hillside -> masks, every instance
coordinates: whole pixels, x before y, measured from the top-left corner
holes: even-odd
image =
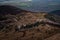
[[[10,14],[11,12],[9,12],[9,14],[6,14],[4,15],[5,12],[2,15],[0,15],[0,40],[50,40],[50,39],[55,40],[56,39],[56,40],[60,40],[59,34],[60,34],[60,25],[58,24],[53,23],[56,21],[50,19],[51,16],[49,16],[50,15],[44,12],[41,12],[41,13],[40,12],[29,12],[29,11],[25,11],[23,10],[16,14]],[[53,19],[55,18],[57,19],[54,15]],[[0,10],[0,14],[2,13]],[[58,21],[56,23],[60,23]],[[52,21],[52,23],[50,22],[49,21]],[[56,36],[56,37],[53,37],[53,36]],[[58,35],[56,36],[56,34]],[[52,37],[52,38],[49,38]],[[4,9],[2,11],[4,10]],[[49,17],[47,18],[47,17]],[[5,7],[4,7],[5,8]],[[13,8],[12,9],[13,9]],[[20,9],[21,10],[21,9]],[[7,11],[6,11],[7,12]],[[13,12],[14,12],[14,11]],[[58,16],[57,17],[58,17]],[[49,19],[49,20],[48,19]],[[58,19],[59,20],[59,19]],[[48,20],[48,21],[47,20]],[[54,39],[53,39],[54,38]],[[58,39],[59,38],[59,39]]]
[[[52,21],[60,23],[60,16],[52,14],[46,14],[48,15],[44,17]]]
[[[49,14],[54,14],[60,16],[60,10],[56,10],[49,12]]]

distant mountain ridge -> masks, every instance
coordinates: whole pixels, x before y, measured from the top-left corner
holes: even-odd
[[[49,12],[49,14],[59,15],[60,17],[60,10],[56,10]]]
[[[25,10],[23,10],[17,7],[10,5],[1,5],[0,8],[0,14],[14,14],[21,13],[23,11],[24,12],[28,12]]]

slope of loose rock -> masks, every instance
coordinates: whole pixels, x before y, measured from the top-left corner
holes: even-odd
[[[0,40],[50,40],[50,39],[55,40],[56,39],[56,40],[59,40],[60,39],[58,35],[60,35],[60,28],[57,27],[58,26],[50,25],[45,23],[40,23],[40,22],[38,22],[40,19],[46,19],[46,17],[45,17],[47,15],[48,16],[46,13],[43,12],[42,13],[34,14],[34,12],[23,11],[21,13],[18,14],[6,14],[6,15],[0,15]],[[20,31],[20,27],[22,27],[23,30],[22,31]],[[55,38],[54,35],[56,35],[57,34],[57,36]],[[28,28],[26,30],[23,29]],[[52,37],[50,38],[50,37]],[[39,19],[39,20],[38,19]],[[38,21],[37,21],[38,20]],[[58,37],[58,38],[57,38]],[[54,39],[53,39],[54,38]],[[59,39],[58,38],[59,38]]]

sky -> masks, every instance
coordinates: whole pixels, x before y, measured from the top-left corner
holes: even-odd
[[[18,1],[22,2],[33,1],[31,0],[0,0],[0,2],[9,1]]]
[[[7,2],[12,1],[23,2],[29,2],[27,1],[38,2],[44,3],[48,2],[52,2],[59,3],[60,1],[60,0],[0,0],[0,2],[4,2],[9,1]]]
[[[49,11],[56,10],[60,10],[60,0],[0,0],[0,5],[3,4],[9,4],[13,5],[11,4],[16,5],[18,5],[19,8],[21,6],[22,9],[30,10],[35,11]],[[24,3],[19,3],[22,2]],[[28,6],[28,7],[27,8],[27,6]]]

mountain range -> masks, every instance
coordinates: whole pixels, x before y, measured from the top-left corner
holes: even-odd
[[[33,12],[25,10],[23,10],[14,6],[8,5],[3,5],[1,6],[0,7],[0,40],[60,40],[60,36],[59,38],[60,34],[60,16],[51,14],[44,12]],[[51,37],[52,37],[52,38],[51,39]]]

